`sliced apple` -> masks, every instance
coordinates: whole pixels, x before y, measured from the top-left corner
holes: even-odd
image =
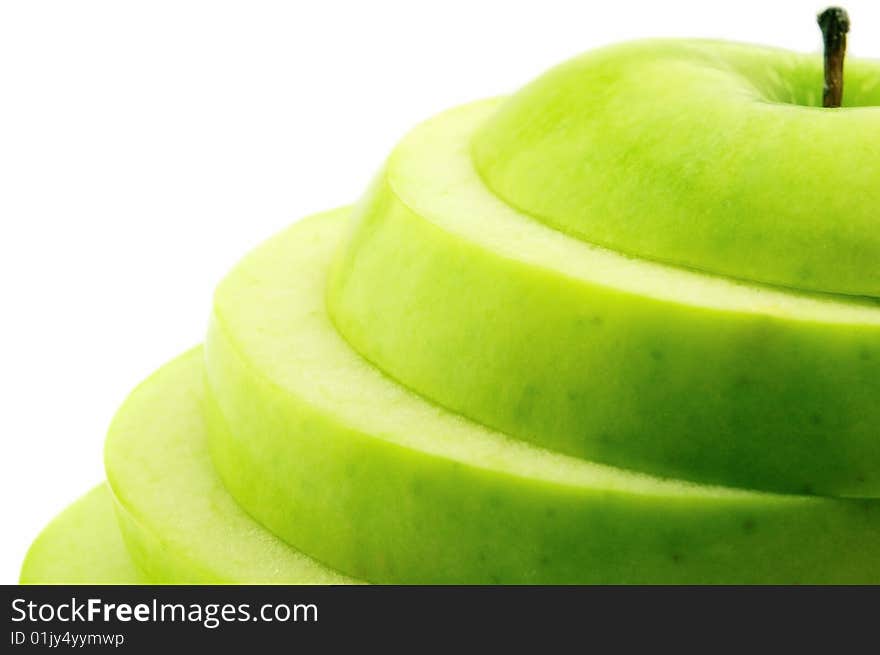
[[[20,575],[20,584],[145,584],[147,579],[141,571],[137,569],[124,545],[114,513],[112,499],[105,484],[101,484],[77,500],[49,523],[32,544],[26,556]]]
[[[880,502],[766,494],[684,483],[636,474],[547,451],[484,428],[432,404],[390,380],[351,349],[333,327],[324,305],[324,285],[332,254],[345,227],[347,210],[302,221],[249,255],[217,288],[205,354],[207,381],[218,412],[208,412],[214,462],[227,487],[247,512],[295,547],[338,570],[378,583],[666,583],[861,582],[880,581]]]
[[[517,437],[565,453],[654,474],[716,484],[784,492],[877,497],[880,488],[880,303],[870,301],[781,291],[631,258],[568,237],[505,205],[482,184],[469,156],[471,135],[498,108],[497,100],[455,109],[420,126],[404,140],[355,212],[354,221],[329,280],[328,303],[335,325],[358,352],[405,385],[463,415]]]
[[[589,52],[553,69],[509,98],[475,133],[473,152],[480,174],[492,190],[514,206],[568,233],[622,252],[740,278],[823,292],[880,296],[880,162],[876,145],[880,137],[880,62],[847,58],[842,109],[822,109],[823,57],[752,45],[698,40],[650,40],[617,45]]]
[[[202,351],[198,347],[165,366],[138,387],[119,410],[111,426],[105,448],[105,467],[118,511],[122,531],[134,560],[155,582],[168,584],[225,583],[343,584],[351,581],[290,548],[251,519],[230,497],[210,463],[203,414],[203,378]]]

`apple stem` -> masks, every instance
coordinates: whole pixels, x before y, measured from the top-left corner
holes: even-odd
[[[846,35],[849,30],[849,18],[847,12],[841,7],[829,7],[818,15],[817,20],[823,35],[824,49],[824,73],[823,106],[827,108],[835,108],[841,106],[843,90],[843,69],[846,46]]]

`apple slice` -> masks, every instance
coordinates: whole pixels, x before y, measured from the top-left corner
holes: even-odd
[[[880,485],[880,302],[797,293],[742,283],[621,255],[561,234],[505,205],[483,185],[470,157],[470,135],[498,109],[496,100],[452,110],[418,127],[395,149],[385,170],[355,210],[355,222],[331,275],[327,302],[336,326],[355,349],[404,385],[461,414],[506,433],[557,451],[648,473],[708,483],[784,492],[877,497]]]
[[[701,40],[652,40],[621,44],[586,53],[554,68],[509,98],[475,133],[473,152],[478,169],[489,187],[512,205],[570,234],[626,253],[740,278],[822,292],[880,296],[880,197],[878,148],[880,129],[880,62],[847,58],[842,109],[822,109],[823,63],[820,54],[800,54],[768,47]]]
[[[632,473],[544,450],[495,432],[450,413],[394,383],[350,348],[332,325],[324,304],[325,277],[349,212],[342,210],[303,221],[251,253],[218,287],[205,352],[207,378],[216,409],[208,412],[213,460],[228,489],[249,514],[303,552],[349,575],[380,583],[723,583],[880,582],[880,501],[776,495],[697,485]]]
[[[112,499],[105,484],[101,484],[77,500],[49,523],[32,544],[25,558],[20,575],[20,584],[144,584],[148,580],[135,566],[124,545],[114,513]]]
[[[288,547],[251,519],[227,493],[211,464],[202,412],[203,372],[201,348],[196,348],[162,368],[132,392],[113,420],[105,447],[105,464],[108,480],[116,502],[121,527],[134,561],[156,582],[168,584],[225,583],[343,584],[351,581]]]

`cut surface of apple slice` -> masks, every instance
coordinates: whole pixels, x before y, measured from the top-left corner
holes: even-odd
[[[488,101],[449,111],[415,129],[396,149],[384,170],[360,204],[329,279],[328,304],[335,325],[357,351],[406,386],[456,412],[511,435],[557,451],[649,473],[708,483],[783,492],[875,497],[880,493],[880,304],[873,301],[788,292],[623,256],[559,233],[504,204],[484,186],[470,158],[471,134],[494,112],[498,101]]]
[[[32,544],[26,556],[20,575],[20,584],[146,584],[148,579],[137,569],[124,545],[115,516],[111,496],[105,484],[100,484],[72,504],[49,523]]]
[[[689,484],[640,475],[547,451],[489,430],[434,405],[393,382],[351,349],[333,327],[324,304],[325,280],[333,252],[344,229],[348,212],[343,210],[302,221],[247,256],[218,287],[205,350],[207,381],[217,411],[208,411],[213,460],[228,489],[249,513],[297,548],[347,574],[378,583],[657,583],[862,582],[880,580],[880,502],[776,495]]]
[[[744,279],[815,291],[880,297],[880,192],[877,144],[880,139],[880,62],[847,57],[842,108],[822,109],[823,67],[821,54],[800,54],[769,47],[702,40],[649,40],[616,45],[589,52],[556,67],[510,97],[475,133],[474,158],[486,184],[512,205],[570,234],[626,253]]]
[[[203,369],[201,348],[196,348],[158,370],[132,393],[114,417],[105,446],[105,465],[124,537],[133,558],[154,582],[168,584],[225,583],[342,584],[352,582],[289,547],[250,518],[227,493],[211,464],[203,415]]]

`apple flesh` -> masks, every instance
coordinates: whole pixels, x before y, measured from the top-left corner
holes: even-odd
[[[351,349],[331,324],[324,302],[326,276],[335,248],[347,225],[347,210],[303,220],[247,256],[218,287],[205,350],[206,377],[210,391],[209,432],[214,463],[229,491],[249,514],[298,549],[347,574],[376,583],[766,583],[880,581],[880,502],[769,494],[691,484],[632,473],[547,451],[498,433],[443,410],[390,380]]]
[[[203,369],[201,348],[196,348],[161,368],[130,395],[113,420],[105,447],[105,466],[125,541],[134,560],[154,582],[164,584],[265,584],[345,584],[351,581],[285,545],[242,511],[224,488],[210,461],[203,412]]]
[[[562,231],[624,253],[739,278],[821,292],[880,297],[880,165],[876,145],[880,137],[880,62],[847,58],[842,109],[822,109],[822,57],[751,45],[697,40],[656,40],[628,43],[589,52],[556,67],[509,98],[473,135],[473,156],[485,184],[508,203]]]
[[[148,582],[147,578],[134,564],[125,547],[115,518],[111,496],[105,484],[101,484],[76,501],[55,518],[40,534],[32,544],[25,558],[20,575],[20,584],[144,584]]]
[[[405,138],[355,212],[329,279],[327,302],[335,326],[358,352],[404,385],[454,411],[510,435],[550,449],[612,465],[685,480],[781,492],[872,497],[880,494],[880,306],[870,300],[805,294],[743,283],[625,256],[561,234],[502,203],[482,183],[470,156],[471,135],[497,113],[498,101],[486,101],[450,111],[422,125]]]

